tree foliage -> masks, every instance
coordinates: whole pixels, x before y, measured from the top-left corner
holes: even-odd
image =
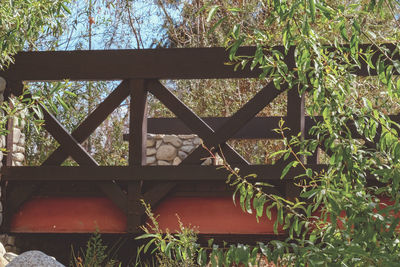
[[[277,90],[281,90],[283,84],[287,83],[289,88],[307,96],[307,112],[317,123],[310,131],[314,140],[306,140],[300,135],[288,136],[285,124],[281,121],[276,131],[282,135],[285,148],[276,152],[287,160],[280,179],[294,178],[287,175],[291,168],[301,169],[303,173],[295,178],[295,184],[301,188],[300,199],[286,199],[280,195],[269,194],[263,189],[271,185],[254,183],[251,176],[243,176],[233,166],[224,165],[231,173],[227,182],[234,187],[243,211],[271,218],[271,209],[277,209],[275,232],[281,227],[290,235],[285,241],[274,241],[252,247],[243,245],[231,246],[226,251],[213,246],[209,255],[198,248],[195,253],[199,258],[198,264],[204,266],[210,261],[213,266],[250,265],[263,258],[278,265],[292,266],[398,266],[400,252],[398,225],[400,221],[399,166],[400,155],[399,134],[400,126],[387,115],[398,110],[400,84],[398,75],[399,57],[397,16],[399,9],[397,1],[362,1],[358,2],[338,1],[295,0],[291,1],[259,1],[255,6],[246,6],[242,1],[209,6],[210,29],[228,21],[234,25],[225,36],[230,58],[237,68],[248,67],[262,69],[261,79],[267,79],[273,82]],[[326,153],[326,168],[320,172],[309,169],[302,158],[310,155],[320,148]],[[376,77],[357,77],[353,72],[362,64],[367,64],[369,71],[376,71]],[[254,45],[258,48],[253,56],[243,56],[236,53],[240,45]],[[262,21],[261,27],[256,27],[246,19],[249,15]],[[286,59],[294,49],[295,66],[288,65]],[[388,51],[382,43],[393,43],[398,47],[393,51]],[[161,253],[167,253],[159,248],[162,238],[152,237]],[[361,49],[360,43],[370,43],[369,47]],[[376,60],[371,60],[377,51],[381,54]],[[272,45],[283,45],[283,50],[277,48]],[[356,132],[350,130],[349,125],[354,125]],[[322,116],[322,121],[317,121],[317,115]],[[176,244],[165,246],[176,249]]]
[[[34,45],[41,33],[46,32],[56,35],[60,29],[59,20],[61,17],[70,12],[66,5],[67,1],[65,0],[57,0],[53,1],[47,0],[36,0],[32,1],[18,0],[2,1],[0,8],[0,69],[3,69],[13,62],[12,56],[26,47]]]

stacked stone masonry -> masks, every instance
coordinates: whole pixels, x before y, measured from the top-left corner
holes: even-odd
[[[174,135],[152,134],[147,134],[146,153],[146,165],[177,165],[181,163],[184,158],[185,158],[203,142],[197,135]],[[207,158],[203,163],[205,165],[211,165],[213,162],[211,158]]]

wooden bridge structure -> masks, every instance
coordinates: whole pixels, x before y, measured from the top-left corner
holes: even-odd
[[[288,84],[283,83],[279,91],[272,81],[260,90],[257,94],[230,117],[203,118],[200,114],[196,114],[158,80],[165,79],[227,79],[258,78],[260,70],[247,68],[234,71],[233,66],[224,64],[229,61],[225,48],[187,48],[181,49],[48,52],[22,52],[16,55],[14,64],[0,74],[7,82],[8,94],[21,95],[24,81],[54,81],[67,79],[73,81],[103,81],[118,80],[122,81],[72,133],[68,132],[50,112],[43,108],[44,128],[59,142],[59,147],[39,166],[11,167],[12,150],[5,160],[1,173],[2,202],[4,209],[3,232],[88,232],[97,227],[103,232],[136,233],[145,219],[144,209],[138,200],[143,199],[161,214],[160,220],[169,213],[182,211],[187,217],[199,221],[189,221],[193,225],[200,224],[200,233],[253,234],[272,234],[272,223],[260,227],[253,216],[242,214],[239,207],[229,215],[232,199],[225,183],[228,174],[226,170],[201,165],[203,158],[210,156],[201,146],[196,149],[177,166],[145,166],[147,133],[176,134],[197,134],[203,141],[206,147],[215,148],[224,154],[228,163],[239,168],[243,174],[256,173],[258,181],[267,181],[276,185],[282,195],[295,196],[299,193],[292,184],[292,178],[301,173],[300,169],[293,168],[284,180],[280,180],[281,171],[287,163],[282,159],[273,165],[252,165],[226,142],[230,139],[277,139],[281,138],[272,129],[276,128],[281,117],[261,117],[255,116],[281,94],[287,94],[287,113],[284,119],[292,134],[301,133],[304,138],[313,138],[307,132],[320,118],[312,119],[304,115],[304,96],[299,95],[297,90],[288,90]],[[100,166],[87,150],[81,145],[95,130],[125,99],[131,97],[129,133],[129,166]],[[175,114],[177,118],[147,118],[147,97],[150,93]],[[324,169],[324,165],[319,164],[317,154],[307,159],[307,166],[315,170]],[[365,63],[360,68],[354,69],[354,74],[361,76],[376,75],[373,70],[369,71]],[[285,58],[290,69],[295,67],[293,47]],[[239,55],[253,55],[256,49],[252,47],[243,47],[238,50]],[[70,155],[80,166],[60,166]],[[233,220],[238,226],[230,229],[226,220]],[[386,45],[394,51],[395,45]],[[356,135],[355,127],[349,126]],[[378,52],[372,58],[376,61]],[[9,141],[8,150],[12,149]]]

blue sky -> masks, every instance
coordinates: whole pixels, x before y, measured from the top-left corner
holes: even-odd
[[[120,0],[92,0],[92,16],[94,19],[94,24],[92,24],[92,49],[135,49],[139,47],[129,24],[125,23],[121,23],[115,28],[110,26],[117,17],[114,3],[119,4],[126,3],[126,1]],[[132,0],[131,17],[133,21],[133,27],[140,31],[140,35],[142,38],[142,44],[140,48],[151,48],[154,39],[159,39],[163,34],[162,28],[163,20],[162,14],[154,1],[148,0]],[[62,50],[89,49],[89,42],[87,37],[88,31],[88,15],[89,0],[81,0],[72,2],[69,6],[72,13],[68,18],[65,29],[57,50]],[[179,19],[179,10],[168,9],[173,19]],[[113,34],[120,41],[112,39]],[[127,12],[123,14],[127,19]],[[116,29],[115,33],[112,29]]]

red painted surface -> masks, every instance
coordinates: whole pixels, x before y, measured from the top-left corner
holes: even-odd
[[[32,233],[80,233],[93,232],[98,229],[105,233],[119,233],[124,231],[126,227],[126,216],[110,201],[106,198],[93,198],[81,197],[77,198],[61,197],[38,197],[26,202],[17,213],[13,216],[11,226],[11,232]]]
[[[103,233],[124,233],[126,229],[126,217],[111,201],[106,198],[81,197],[77,198],[67,197],[39,197],[28,201],[12,219],[11,232],[30,233],[79,233],[94,232],[97,228]],[[159,223],[162,229],[168,229],[174,233],[178,228],[178,220],[175,214],[178,214],[184,226],[195,226],[200,233],[209,234],[273,234],[273,223],[277,214],[272,210],[272,222],[263,216],[258,224],[254,215],[243,213],[239,206],[234,206],[230,197],[171,197],[160,203],[154,212],[158,217]]]
[[[184,226],[195,226],[200,233],[225,234],[273,234],[273,224],[276,218],[276,212],[272,209],[272,221],[265,217],[260,218],[258,224],[255,215],[251,214],[246,214],[241,210],[240,206],[235,206],[232,201],[232,197],[209,197],[205,198],[197,197],[187,198],[179,197],[175,197],[162,202],[155,211],[155,214],[160,214],[158,221],[161,228],[164,229],[168,228],[172,233],[179,229],[177,214]]]

